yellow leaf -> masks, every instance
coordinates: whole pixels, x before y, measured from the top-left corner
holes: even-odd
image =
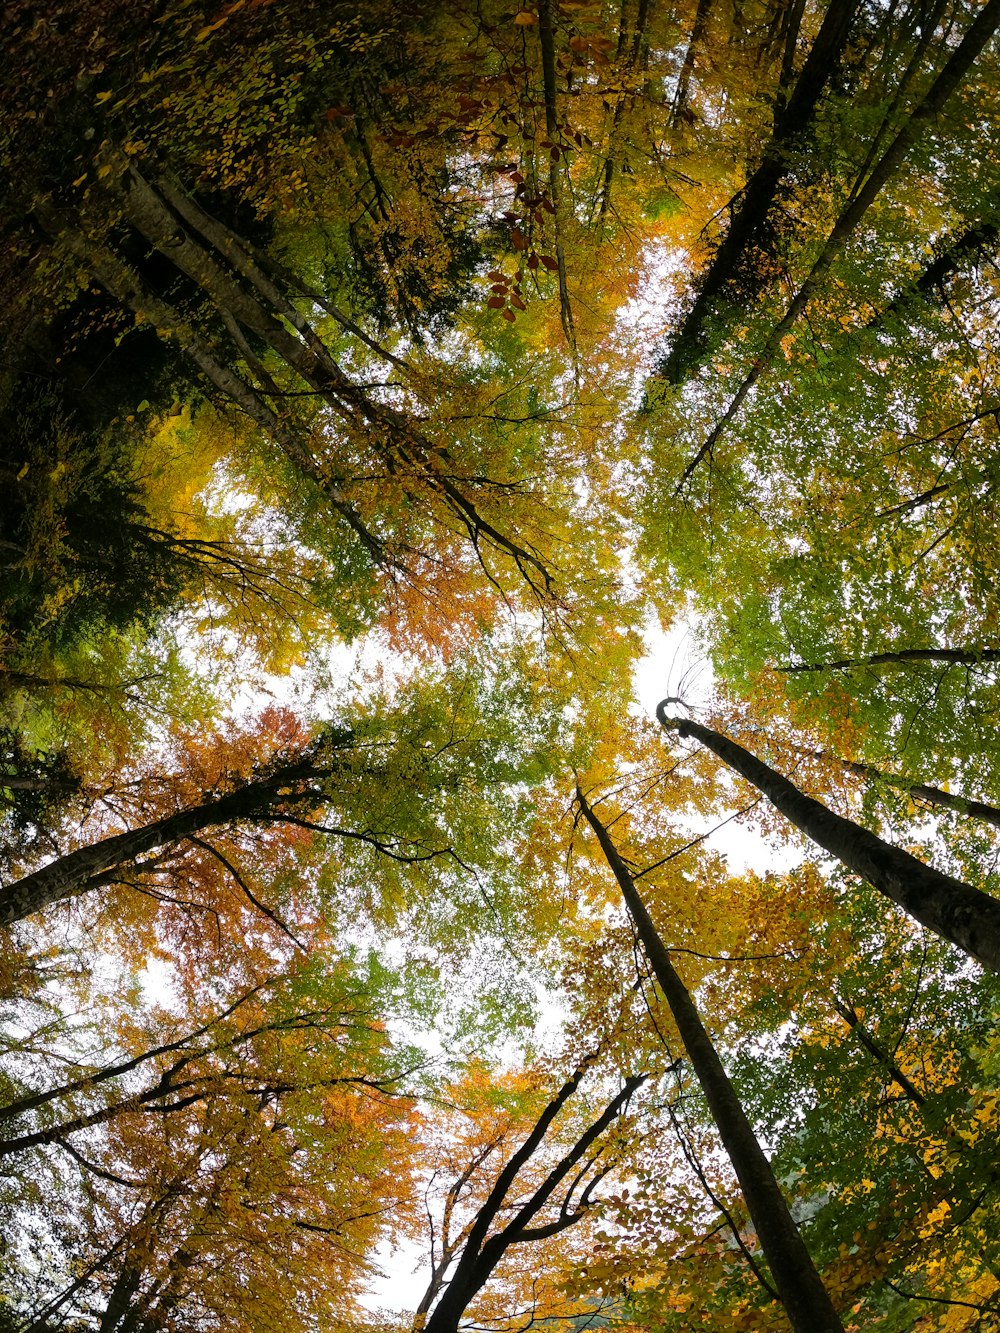
[[[100,104],[105,102],[110,99],[113,95],[111,91],[103,91],[96,94],[95,103]]]
[[[514,18],[514,23],[520,26],[532,26],[538,23],[537,15],[529,11],[519,11]]]

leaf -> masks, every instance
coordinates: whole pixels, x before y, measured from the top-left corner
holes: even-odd
[[[521,10],[514,17],[514,23],[519,26],[532,26],[537,25],[538,21],[537,15],[531,11]]]

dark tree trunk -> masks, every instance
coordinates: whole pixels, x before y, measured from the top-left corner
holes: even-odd
[[[60,856],[34,872],[0,888],[0,925],[7,925],[69,897],[111,883],[119,872],[147,853],[176,844],[205,829],[247,819],[258,821],[280,818],[282,810],[323,800],[322,791],[308,784],[321,775],[309,760],[289,764],[275,773],[246,782],[235,790],[208,798],[197,805],[166,815],[148,824],[92,843]]]
[[[987,803],[949,792],[939,787],[900,775],[888,773],[871,765],[845,759],[825,751],[791,747],[795,752],[814,759],[831,762],[854,775],[878,783],[882,783],[922,801],[930,806],[947,809],[969,817],[979,819],[1000,829],[1000,808]]]
[[[896,1063],[892,1055],[882,1047],[864,1025],[854,1008],[843,1004],[835,998],[832,1002],[835,1010],[842,1017],[861,1044],[878,1062],[900,1088],[908,1099],[918,1106],[923,1106],[926,1099]]]
[[[957,649],[919,648],[883,652],[866,656],[833,660],[820,663],[786,663],[775,669],[785,674],[789,674],[851,669],[861,667],[904,665],[913,662],[942,662],[947,664],[976,666],[985,663],[1000,662],[1000,650],[991,648],[965,648]]]
[[[668,383],[679,383],[705,353],[704,329],[725,291],[732,282],[751,248],[758,242],[787,167],[789,146],[808,129],[824,86],[840,59],[860,0],[831,0],[822,24],[790,97],[780,110],[760,164],[743,189],[724,238],[701,283],[698,295],[676,336],[672,350],[657,370]]]
[[[914,297],[928,300],[941,299],[947,283],[961,268],[977,257],[992,257],[996,250],[1000,232],[994,223],[985,223],[971,226],[938,250],[936,255],[915,280],[910,283],[881,311],[864,326],[869,330],[878,329],[896,314],[906,309],[909,301]]]
[[[852,821],[835,814],[735,742],[691,720],[667,717],[662,702],[656,713],[663,728],[677,731],[682,738],[693,737],[756,787],[801,831],[918,921],[994,971],[1000,972],[1000,901],[966,883],[934,869]]]
[[[519,1150],[510,1159],[480,1210],[468,1236],[456,1269],[424,1326],[424,1333],[455,1333],[466,1310],[510,1247],[543,1239],[567,1229],[583,1217],[591,1205],[591,1192],[604,1173],[590,1173],[594,1159],[587,1160],[590,1150],[624,1110],[633,1093],[646,1081],[646,1074],[626,1078],[619,1093],[562,1158],[524,1204],[514,1210],[513,1217],[499,1231],[489,1234],[500,1212],[509,1204],[508,1198],[519,1172],[540,1146],[548,1130],[579,1085],[589,1065],[585,1062],[571,1077],[542,1113]],[[532,1221],[579,1164],[586,1163],[571,1184],[556,1218],[551,1223],[532,1226]],[[575,1200],[571,1197],[583,1175],[590,1174],[590,1180]]]
[[[605,828],[578,788],[576,795],[583,813],[594,832],[616,878],[655,976],[667,1002],[738,1179],[782,1303],[795,1333],[843,1333],[843,1326],[805,1246],[772,1171],[693,1002],[655,928],[629,872]]]
[[[987,0],[923,99],[911,113],[835,223],[810,271],[737,390],[722,416],[684,469],[676,489],[680,491],[703,459],[711,454],[723,433],[736,416],[751,390],[775,356],[784,337],[798,321],[812,297],[887,182],[892,178],[927,125],[936,119],[947,101],[956,90],[1000,25],[1000,0]]]

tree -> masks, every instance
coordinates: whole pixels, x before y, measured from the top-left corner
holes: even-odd
[[[585,1115],[582,1125],[562,1134],[563,1142],[550,1142],[558,1122],[600,1053],[587,1056],[532,1121],[531,1103],[519,1114],[482,1102],[482,1070],[472,1070],[465,1086],[456,1088],[456,1094],[468,1100],[473,1133],[445,1147],[444,1162],[436,1163],[425,1193],[430,1231],[430,1280],[415,1312],[414,1328],[449,1333],[457,1328],[497,1269],[503,1270],[523,1245],[535,1249],[575,1227],[600,1207],[599,1186],[616,1170],[622,1155],[612,1133],[648,1076],[635,1074],[621,1080],[621,1087],[593,1119]],[[503,1319],[502,1309],[523,1311],[532,1319],[565,1317],[538,1274],[539,1258],[531,1253],[529,1283],[515,1274],[513,1295],[490,1317]],[[435,1176],[447,1171],[441,1216],[436,1218]],[[507,1099],[516,1106],[525,1093],[512,1079]]]
[[[382,1027],[376,975],[360,976],[346,960],[316,957],[270,986],[259,986],[176,1040],[55,1088],[35,1093],[3,1108],[10,1122],[76,1105],[75,1118],[6,1141],[7,1153],[35,1150],[37,1168],[52,1181],[52,1205],[72,1206],[59,1193],[48,1144],[83,1175],[89,1205],[76,1227],[68,1258],[84,1282],[72,1284],[60,1303],[95,1328],[177,1326],[195,1311],[212,1318],[225,1314],[248,1328],[266,1328],[295,1293],[303,1317],[328,1305],[340,1311],[366,1266],[367,1251],[402,1222],[397,1202],[407,1182],[411,1101],[405,1093],[413,1052],[394,1051]],[[146,1036],[127,1021],[120,1040],[134,1049]],[[150,1068],[146,1087],[136,1089],[132,1074]]]
[[[0,959],[0,1209],[8,1234],[0,1307],[35,1333],[237,1330],[408,1328],[413,1312],[368,1317],[357,1302],[384,1249],[435,1221],[428,1327],[625,1320],[638,1329],[958,1328],[996,1321],[996,986],[968,962],[970,948],[995,967],[998,567],[997,163],[989,132],[1000,110],[995,0],[643,0],[419,5],[73,0],[44,15],[17,0],[5,10],[0,369],[0,816],[8,917]],[[712,669],[711,725],[672,719],[699,746],[677,752],[637,716],[631,669],[647,635],[686,624]],[[762,787],[881,887],[802,852]],[[728,864],[718,835],[746,824],[774,839],[753,869]]]
[[[332,728],[309,746],[246,779],[230,782],[227,775],[221,774],[220,791],[203,793],[203,800],[149,823],[75,849],[3,888],[0,921],[6,925],[81,892],[89,892],[122,876],[124,866],[133,871],[142,857],[194,837],[205,830],[242,819],[266,823],[313,812],[323,799],[321,781],[336,772],[337,751],[351,744],[352,734]],[[148,866],[157,864],[155,854]]]
[[[575,796],[614,874],[655,975],[670,1009],[741,1185],[780,1298],[794,1329],[841,1329],[843,1325],[803,1243],[771,1169],[686,988],[677,973],[627,870],[605,827],[578,787]]]
[[[1000,905],[992,896],[927,866],[904,850],[892,847],[857,824],[831,812],[732,741],[689,719],[669,718],[662,702],[656,714],[664,730],[676,730],[681,738],[694,736],[765,794],[779,810],[814,841],[835,856],[919,921],[993,970],[1000,970]]]

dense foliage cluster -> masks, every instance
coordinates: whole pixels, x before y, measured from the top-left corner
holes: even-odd
[[[1000,819],[1000,362],[999,0],[440,0],[139,0],[12,1],[3,18],[0,532],[0,1322],[2,1333],[442,1333],[614,1327],[639,1333],[1000,1330],[1000,901],[995,897]],[[661,648],[660,707],[636,702],[644,653],[685,636],[701,685]],[[735,827],[756,835],[750,867],[726,840]]]

